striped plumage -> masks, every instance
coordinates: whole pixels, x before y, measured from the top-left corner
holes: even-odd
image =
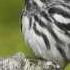
[[[40,57],[47,60],[51,60],[56,63],[61,64],[59,65],[63,66],[65,62],[69,62],[70,60],[70,8],[69,3],[65,3],[64,1],[60,0],[26,0],[26,5],[24,11],[22,15],[22,32],[24,35],[26,41],[30,46],[33,50],[36,56]]]

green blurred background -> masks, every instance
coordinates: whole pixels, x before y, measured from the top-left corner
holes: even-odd
[[[26,55],[27,56],[32,57],[33,55],[33,54],[30,48],[28,48],[25,44],[22,36],[20,27],[21,23],[21,18],[20,20],[21,14],[22,6],[24,6],[24,0],[23,1],[21,0],[0,0],[0,56],[3,57],[9,56],[12,55],[17,52],[21,51],[25,53]],[[68,66],[67,65],[66,70],[70,70],[70,67]]]
[[[31,54],[30,49],[25,46],[21,33],[21,28],[20,30],[21,22],[21,18],[20,20],[21,14],[22,6],[24,6],[24,1],[20,0],[0,0],[0,56],[4,56],[3,57],[7,56],[12,55],[17,52],[22,51],[28,56],[32,56],[32,52]]]

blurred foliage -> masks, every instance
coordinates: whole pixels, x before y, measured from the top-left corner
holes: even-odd
[[[13,21],[17,20],[20,14],[20,13],[22,6],[22,0],[0,0],[0,21]]]
[[[32,54],[30,55],[30,49],[27,47],[26,46],[22,38],[21,32],[20,28],[21,29],[20,27],[21,23],[21,18],[20,20],[22,9],[22,4],[24,7],[24,0],[23,1],[21,0],[0,0],[0,56],[4,56],[3,57],[12,55],[17,52],[20,51],[22,51],[28,56],[32,56]]]

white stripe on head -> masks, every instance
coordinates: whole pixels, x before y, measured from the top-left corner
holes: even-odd
[[[67,24],[68,23],[69,24],[70,23],[70,19],[68,18],[66,18],[59,14],[54,14],[53,16],[55,20],[61,23]]]

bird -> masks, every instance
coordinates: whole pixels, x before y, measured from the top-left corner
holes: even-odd
[[[21,21],[22,19],[21,27],[21,31],[25,40],[26,43],[30,45],[28,46],[32,49],[36,56],[48,61],[52,61],[57,64],[58,64],[64,69],[67,64],[69,63],[70,59],[70,7],[69,3],[70,5],[69,1],[61,0],[26,0],[25,3],[25,7],[26,8],[22,9]]]

